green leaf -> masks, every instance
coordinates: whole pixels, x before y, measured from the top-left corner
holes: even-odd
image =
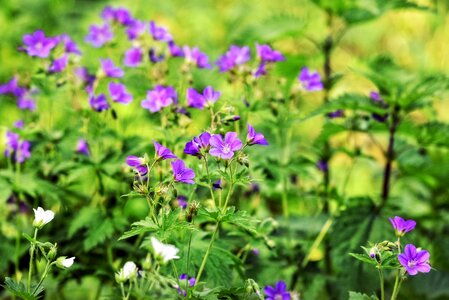
[[[350,291],[349,294],[349,300],[378,300],[378,298],[377,297],[373,295],[374,296],[368,296],[368,295],[356,292]]]
[[[25,286],[22,282],[18,282],[9,277],[5,277],[5,287],[9,292],[15,296],[25,300],[35,300],[37,299],[37,295],[41,293],[43,290],[42,286],[41,288],[40,288],[32,294],[26,291],[26,287]]]
[[[144,220],[139,221],[131,224],[132,229],[124,233],[119,239],[119,240],[123,240],[131,237],[149,232],[157,231],[158,230],[158,226],[151,220],[152,219],[148,217]]]
[[[87,206],[81,209],[74,217],[71,222],[68,231],[68,238],[72,238],[76,232],[77,232],[82,228],[89,228],[91,223],[95,222],[96,223],[99,218],[100,211],[99,213],[99,209]]]
[[[350,253],[348,254],[355,258],[363,262],[365,262],[372,265],[376,265],[378,263],[373,259],[369,257],[369,256],[365,254]]]
[[[87,233],[87,236],[83,243],[85,252],[90,250],[99,244],[105,241],[106,239],[111,238],[114,232],[114,227],[112,222],[111,219],[107,218],[100,221],[98,225],[90,228],[89,229]]]

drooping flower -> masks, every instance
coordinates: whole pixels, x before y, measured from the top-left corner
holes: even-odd
[[[150,21],[150,32],[154,40],[159,41],[163,41],[168,42],[174,39],[172,37],[171,35],[165,27],[158,27],[154,21]]]
[[[254,75],[257,79],[259,77],[267,74],[267,69],[266,67],[267,63],[265,62],[261,62],[256,70],[255,69]]]
[[[137,67],[142,61],[143,57],[143,53],[140,47],[134,47],[129,49],[125,52],[124,61],[124,65],[130,67]]]
[[[65,256],[61,256],[63,257],[59,257],[56,261],[56,266],[60,268],[65,269],[70,268],[74,263],[75,257],[68,258]]]
[[[202,68],[210,68],[211,66],[209,63],[209,59],[207,55],[199,50],[199,48],[197,47],[190,48],[189,46],[183,46],[183,51],[186,63],[194,65],[201,69]]]
[[[321,80],[320,74],[317,72],[311,72],[307,67],[303,67],[305,68],[302,68],[298,77],[298,79],[301,83],[304,89],[308,91],[318,91],[322,90],[324,86]]]
[[[290,296],[290,292],[287,289],[286,283],[283,281],[279,281],[273,286],[267,286],[263,289],[267,297],[264,299],[269,300],[290,300],[291,294]]]
[[[127,35],[129,40],[134,40],[141,36],[147,32],[147,23],[144,22],[139,20],[133,19],[135,20],[130,21],[130,24],[127,26],[126,31]]]
[[[205,107],[209,107],[210,106],[218,100],[221,94],[219,91],[215,91],[211,86],[207,86],[203,91],[203,94],[198,93],[195,89],[191,88],[188,88],[187,93],[187,102],[190,107],[193,107],[201,110]]]
[[[184,196],[181,195],[177,197],[177,200],[178,206],[182,208],[182,209],[186,209],[187,207],[187,198]]]
[[[62,56],[54,60],[49,68],[49,72],[54,73],[58,73],[63,71],[66,67],[68,63],[68,56],[67,54],[63,54]]]
[[[101,112],[109,109],[111,107],[110,106],[105,95],[103,94],[101,94],[96,97],[95,95],[91,94],[89,97],[89,103],[92,108],[96,111]]]
[[[56,46],[58,42],[56,38],[46,37],[44,32],[42,30],[38,30],[31,34],[25,34],[23,38],[24,45],[26,45],[22,48],[26,51],[29,56],[36,56],[41,58],[45,58],[49,56],[51,50]]]
[[[233,158],[234,152],[242,148],[242,142],[238,138],[236,132],[227,132],[223,141],[222,136],[218,134],[214,134],[210,139],[210,143],[211,147],[209,153],[213,156],[219,157],[223,159],[228,159]]]
[[[164,54],[157,54],[155,49],[153,48],[151,48],[148,53],[149,54],[149,58],[152,63],[156,63],[164,60],[165,57]]]
[[[184,56],[184,53],[181,47],[179,47],[173,40],[169,40],[167,44],[169,49],[170,55],[173,57],[180,57]]]
[[[249,61],[250,57],[250,50],[248,46],[241,47],[234,45],[232,45],[228,51],[222,56],[220,57],[216,63],[219,68],[221,72],[225,72],[239,65],[241,65]]]
[[[404,252],[398,255],[398,259],[401,265],[405,268],[409,275],[415,275],[419,272],[426,273],[430,272],[431,268],[429,262],[430,255],[428,251],[424,250],[417,249],[413,244],[407,244],[404,249]]]
[[[136,156],[128,156],[126,159],[126,164],[131,167],[135,169],[141,176],[145,176],[147,174],[148,170],[148,169],[145,163],[144,159]]]
[[[102,26],[92,25],[90,26],[88,35],[84,38],[87,43],[90,43],[93,47],[98,48],[102,46],[113,39],[113,34],[109,25],[110,24],[103,24]]]
[[[268,143],[264,137],[262,133],[260,133],[256,132],[254,128],[249,124],[247,124],[247,131],[248,129],[247,138],[247,142],[248,146],[259,144],[257,145],[268,145]]]
[[[177,158],[169,149],[163,146],[155,141],[153,141],[154,146],[155,150],[156,159],[160,159],[164,160],[168,159]]]
[[[123,70],[116,66],[115,65],[112,60],[108,59],[101,59],[100,62],[101,60],[102,69],[105,75],[112,78],[122,78],[124,73]]]
[[[165,87],[161,85],[157,85],[153,90],[148,90],[146,99],[141,102],[141,106],[146,109],[147,109],[151,112],[156,112],[160,110],[165,107],[177,102],[177,94],[174,88],[170,86]]]
[[[64,46],[64,52],[66,53],[70,53],[80,55],[81,53],[76,43],[71,39],[69,35],[65,34],[62,34],[56,37],[59,44],[61,41]]]
[[[173,177],[176,182],[180,182],[190,184],[194,184],[195,172],[191,169],[186,167],[184,161],[183,161],[179,159],[172,162],[171,162],[173,173]]]
[[[132,95],[127,92],[125,85],[124,85],[120,83],[110,82],[108,86],[109,91],[111,98],[114,102],[116,102],[124,104],[129,104],[133,99]]]
[[[212,188],[215,190],[218,189],[222,189],[222,183],[220,178],[219,180],[218,180],[212,184]]]
[[[19,147],[20,142],[19,139],[20,139],[19,135],[11,131],[7,131],[6,134],[6,145],[4,153],[5,156],[8,157],[12,155]]]
[[[413,220],[405,220],[398,216],[393,217],[395,218],[389,218],[389,220],[395,230],[395,232],[396,236],[400,237],[404,235],[406,233],[411,231],[415,228],[416,224],[417,223]]]
[[[210,147],[209,141],[210,141],[211,136],[209,132],[203,132],[200,136],[196,137],[195,137],[185,145],[184,152],[185,153],[189,155],[196,156],[200,158],[201,157],[207,153]]]
[[[86,156],[90,156],[90,153],[89,146],[86,140],[81,138],[80,138],[77,143],[76,148],[76,152],[82,154]]]
[[[171,260],[175,259],[179,259],[179,257],[177,254],[179,251],[179,249],[172,245],[162,243],[157,239],[155,237],[151,237],[151,242],[154,252],[155,256],[160,259],[161,259],[164,264]]]
[[[38,209],[33,209],[35,216],[35,218],[33,222],[33,226],[39,229],[40,229],[45,225],[52,221],[54,217],[54,212],[50,210],[45,210],[41,207],[36,208]]]

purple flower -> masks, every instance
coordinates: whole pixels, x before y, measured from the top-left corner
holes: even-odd
[[[375,102],[385,103],[384,102],[384,101],[381,97],[379,93],[375,91],[371,91],[370,94],[370,98]]]
[[[4,84],[0,85],[0,94],[14,94],[14,92],[18,87],[18,81],[16,77],[13,77],[10,81]]]
[[[290,298],[290,292],[287,291],[287,287],[285,282],[283,281],[279,281],[273,286],[267,286],[263,289],[267,297],[264,299],[269,300],[289,300]]]
[[[319,91],[323,89],[323,83],[321,82],[321,78],[319,73],[317,72],[310,72],[308,68],[304,67],[301,71],[298,77],[298,79],[301,83],[305,90],[310,91]]]
[[[196,278],[193,277],[189,278],[187,274],[182,274],[179,276],[179,280],[182,281],[183,281],[187,280],[188,286],[188,287],[192,287],[194,286],[196,282]],[[181,289],[178,285],[177,289],[179,294],[184,296],[184,298],[187,294],[187,292],[183,289]]]
[[[114,21],[123,25],[129,25],[132,23],[133,19],[129,11],[126,9],[122,7],[114,8],[110,6],[106,6],[103,10],[101,15],[104,20],[110,22]]]
[[[316,166],[320,171],[324,172],[328,171],[328,166],[327,162],[323,160],[319,160],[318,162],[317,160]]]
[[[388,108],[388,104],[383,100],[378,92],[373,91],[371,92],[370,93],[370,97],[373,101],[375,103],[381,107],[384,108]],[[383,115],[375,113],[372,113],[372,117],[377,121],[382,123],[386,121],[388,117],[388,113],[383,114]]]
[[[108,24],[105,24],[101,26],[91,25],[89,29],[89,34],[85,37],[85,41],[91,44],[93,47],[98,48],[102,46],[113,39],[113,34]]]
[[[90,74],[87,68],[83,67],[77,67],[79,68],[75,68],[74,71],[75,75],[83,82],[87,85],[91,85],[94,83],[95,79],[95,75]]]
[[[100,62],[101,60],[102,69],[106,76],[113,78],[122,78],[124,73],[123,70],[118,67],[114,65],[113,61],[109,59],[101,59]]]
[[[231,69],[232,69],[238,65],[241,65],[247,62],[250,58],[250,50],[248,46],[241,47],[235,46],[237,45],[232,45],[228,51],[222,56],[219,59],[216,63],[219,68],[221,72],[225,72]]]
[[[133,168],[142,176],[146,175],[148,171],[148,169],[145,163],[144,164],[144,159],[136,156],[128,156],[126,159],[126,161],[127,165]]]
[[[256,47],[257,55],[263,63],[264,62],[275,62],[284,61],[285,57],[278,51],[272,49],[269,45],[265,44],[260,45],[256,44]]]
[[[154,40],[159,41],[163,41],[168,42],[174,39],[172,37],[171,35],[165,27],[158,27],[154,21],[150,21],[150,32]]]
[[[217,134],[213,135],[210,139],[210,143],[211,147],[209,153],[213,156],[219,157],[223,159],[229,159],[233,156],[235,151],[239,150],[242,146],[242,142],[238,138],[236,132],[228,132],[225,136],[224,141],[221,135]]]
[[[96,111],[101,112],[109,109],[109,107],[110,107],[106,97],[104,94],[101,94],[96,97],[92,94],[89,98],[89,103],[92,108]]]
[[[196,137],[194,137],[192,141],[189,141],[185,146],[184,153],[194,156],[201,157],[209,151],[210,144],[209,144],[211,136],[209,132],[203,132],[200,136]]]
[[[207,86],[203,91],[203,94],[199,94],[196,90],[192,88],[188,88],[187,93],[187,102],[190,107],[192,107],[197,108],[202,110],[205,106],[206,107],[210,106],[217,101],[221,94],[219,91],[215,91],[211,86]]]
[[[209,63],[209,59],[207,55],[199,50],[199,48],[197,47],[190,48],[189,46],[184,46],[183,48],[183,52],[185,57],[185,61],[189,64],[191,64],[195,65],[199,68],[210,68],[211,66]]]
[[[327,117],[332,118],[330,119],[343,117],[345,116],[344,111],[345,110],[340,109],[335,111],[334,111],[327,114]]]
[[[184,56],[184,52],[183,51],[174,41],[170,40],[167,44],[169,49],[170,55],[173,57],[180,57]]]
[[[411,244],[407,244],[404,249],[404,252],[398,255],[398,259],[401,265],[405,268],[409,275],[415,275],[419,272],[426,273],[430,272],[431,268],[429,264],[429,260],[430,256],[429,252],[425,250],[418,250],[415,246]]]
[[[31,95],[29,91],[25,89],[21,89],[20,95],[17,96],[17,105],[19,109],[24,110],[34,111],[36,109],[36,105],[35,100],[31,98]],[[21,93],[24,92],[23,94]]]
[[[24,125],[24,121],[22,120],[18,120],[14,122],[13,126],[18,129],[23,129]]]
[[[7,131],[6,134],[6,145],[4,153],[4,155],[8,157],[19,148],[19,135],[13,132],[9,131]]]
[[[82,154],[86,156],[90,156],[90,153],[89,146],[86,140],[80,138],[77,143],[76,148],[76,152]]]
[[[29,56],[35,56],[45,58],[49,56],[50,52],[57,44],[57,39],[53,38],[46,37],[42,30],[38,30],[31,34],[25,34],[23,38],[23,43],[24,41],[25,46],[24,48]]]
[[[15,161],[19,163],[23,163],[25,160],[31,156],[30,149],[30,142],[25,140],[21,141],[19,135],[13,132],[9,131],[7,131],[6,136],[6,145],[4,153],[5,157],[9,157],[13,156]]]
[[[178,206],[182,208],[182,209],[186,209],[187,207],[187,198],[184,196],[181,195],[177,197]],[[181,276],[180,279],[182,280]],[[186,279],[185,277],[184,279]]]
[[[194,184],[193,178],[195,177],[195,174],[193,170],[189,168],[186,168],[185,164],[182,160],[178,159],[172,162],[171,162],[173,173],[173,177],[176,182],[180,182],[190,184]]]
[[[122,84],[120,83],[110,82],[108,87],[111,98],[114,102],[123,103],[121,104],[126,104],[130,103],[133,99],[132,95],[127,92],[126,87]]]
[[[169,149],[163,146],[155,141],[153,141],[153,142],[155,149],[156,159],[160,159],[164,160],[173,158],[177,158]]]
[[[144,22],[139,20],[132,20],[128,26],[127,25],[126,32],[129,40],[134,40],[145,33],[147,29],[147,23]]]
[[[156,63],[161,61],[164,60],[165,56],[162,54],[157,54],[155,49],[153,48],[152,47],[149,51],[149,58],[152,63]]]
[[[399,216],[395,216],[392,220],[390,217],[389,220],[395,230],[396,236],[400,237],[404,235],[406,233],[411,231],[415,228],[416,224],[417,223],[413,220],[405,220]]]
[[[247,142],[248,146],[259,144],[260,145],[268,145],[268,143],[264,137],[263,134],[256,132],[255,131],[253,127],[249,124],[247,124],[247,131],[248,129],[247,138]]]
[[[165,107],[177,102],[177,96],[176,92],[174,88],[170,86],[165,87],[157,84],[153,90],[148,90],[146,99],[141,102],[141,106],[146,109],[147,109],[151,112],[156,112],[160,110]]]
[[[71,39],[69,35],[65,34],[64,34],[57,36],[58,43],[61,42],[63,43],[64,47],[64,52],[67,53],[71,53],[80,55],[81,53],[81,52],[78,48],[77,44]]]
[[[212,184],[212,188],[215,190],[218,189],[222,189],[222,183],[220,178],[219,180],[218,180]]]
[[[261,62],[258,67],[254,73],[254,75],[257,79],[259,77],[267,74],[266,64],[265,62]]]
[[[20,143],[19,147],[16,152],[15,160],[19,163],[22,163],[31,156],[30,149],[30,142],[25,140]]]
[[[54,60],[49,68],[49,72],[54,73],[58,73],[63,71],[66,67],[68,63],[68,56],[67,54],[63,54],[62,56]]]
[[[129,49],[125,52],[124,63],[124,65],[130,67],[135,67],[139,65],[142,62],[143,54],[142,50],[138,47],[134,47]]]

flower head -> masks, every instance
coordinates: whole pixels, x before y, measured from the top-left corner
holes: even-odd
[[[23,128],[25,124],[23,120],[18,120],[14,122],[14,127],[18,129],[23,129]]]
[[[219,91],[215,91],[211,86],[208,86],[204,89],[202,94],[198,93],[195,89],[191,88],[188,88],[187,93],[187,102],[190,107],[192,107],[197,108],[202,110],[205,106],[206,107],[210,106],[218,100],[221,94]]]
[[[101,94],[96,97],[92,94],[89,98],[89,103],[92,108],[96,111],[101,112],[109,109],[110,107],[110,106],[105,95],[103,94]]]
[[[173,173],[173,177],[176,182],[180,182],[190,184],[194,184],[195,172],[191,169],[186,167],[184,162],[179,159],[172,162],[171,162]]]
[[[85,38],[86,43],[90,43],[93,47],[98,48],[102,46],[113,39],[113,34],[109,25],[110,24],[104,24],[100,26],[92,25],[90,26],[88,35]]]
[[[193,140],[188,142],[185,146],[184,153],[194,156],[201,157],[205,154],[206,154],[209,149],[210,145],[209,143],[211,136],[209,132],[203,132],[200,136],[196,137],[193,138]]]
[[[337,110],[332,112],[327,113],[327,117],[332,119],[336,118],[340,118],[345,116],[344,110],[340,109]]]
[[[124,61],[124,65],[130,67],[136,67],[141,64],[143,57],[143,53],[140,47],[134,47],[129,49],[125,52]]]
[[[235,46],[237,45],[232,45],[228,51],[222,56],[219,59],[216,63],[219,68],[221,72],[225,72],[245,63],[250,60],[250,50],[248,46],[241,47]]]
[[[155,148],[156,156],[157,159],[160,159],[164,160],[168,159],[177,158],[169,149],[154,141],[153,143]]]
[[[183,285],[188,288],[194,286],[196,282],[196,278],[192,277],[191,276],[190,279],[188,275],[184,273],[179,276],[179,280],[182,281],[186,281],[186,284]],[[178,286],[177,288],[179,294],[184,296],[184,298],[187,294],[187,292],[185,290]]]
[[[81,52],[78,48],[77,44],[71,39],[69,35],[65,34],[62,34],[56,37],[58,43],[62,43],[64,46],[64,52],[66,53],[70,53],[80,55],[81,53]]]
[[[419,272],[426,273],[430,272],[431,268],[429,264],[429,260],[430,256],[429,252],[425,250],[418,250],[415,246],[411,244],[407,244],[404,249],[404,252],[398,255],[398,259],[401,265],[405,268],[409,275],[415,275]]]
[[[285,60],[285,58],[282,54],[282,53],[276,50],[273,50],[270,46],[266,44],[261,44],[263,45],[256,44],[256,47],[257,55],[262,62],[277,62]]]
[[[41,207],[36,208],[38,209],[33,209],[35,216],[35,218],[33,222],[33,226],[39,229],[40,229],[45,225],[51,221],[53,220],[54,216],[55,215],[53,211],[50,210],[46,210],[46,211]]]
[[[150,22],[150,32],[154,40],[159,41],[163,41],[168,42],[174,39],[172,37],[171,35],[165,27],[161,27],[157,26],[155,22],[151,21]]]
[[[327,162],[323,160],[319,160],[318,162],[317,160],[316,166],[319,170],[323,172],[327,172],[328,170],[328,164]]]
[[[222,189],[222,182],[220,178],[219,180],[218,180],[212,184],[212,186],[213,190]]]
[[[289,300],[291,296],[289,291],[287,291],[287,287],[285,282],[283,281],[279,281],[273,286],[267,286],[263,289],[267,297],[264,299],[269,300]]]
[[[108,86],[109,91],[111,98],[114,102],[122,103],[123,104],[129,104],[133,99],[132,95],[127,92],[126,87],[122,84],[120,83],[110,82]]]
[[[23,41],[25,46],[23,47],[29,56],[35,56],[45,58],[49,56],[51,50],[57,45],[58,41],[56,38],[52,38],[46,37],[42,30],[38,30],[31,34],[24,34]]]
[[[133,168],[142,176],[146,175],[148,171],[148,169],[145,163],[144,159],[136,156],[128,156],[126,159],[126,164],[131,167]]]
[[[171,40],[167,42],[167,43],[169,50],[171,56],[174,57],[180,57],[184,56],[184,54],[183,49],[176,44],[173,40]]]
[[[82,154],[86,156],[89,156],[90,154],[89,146],[86,140],[84,139],[79,139],[77,143],[76,150],[76,152]]]
[[[305,90],[310,91],[319,91],[323,89],[323,83],[321,82],[321,78],[319,73],[317,72],[310,72],[310,71],[307,67],[303,67],[298,77],[298,79],[301,83]]]
[[[34,99],[30,97],[32,97],[31,92],[24,88],[18,88],[20,89],[16,89],[17,97],[17,105],[19,109],[24,110],[34,111],[36,108],[36,103]]]
[[[104,20],[108,22],[116,22],[123,25],[127,26],[130,25],[133,20],[131,13],[125,8],[121,7],[114,8],[110,6],[106,6],[103,10],[101,15]]]
[[[106,60],[99,60],[101,61],[102,69],[106,76],[113,78],[122,78],[124,73],[123,70],[116,66],[115,65],[112,60],[108,59],[104,59]]]
[[[155,237],[151,237],[151,243],[156,257],[162,260],[163,263],[167,263],[169,261],[173,259],[179,259],[179,255],[178,257],[177,254],[179,251],[179,249],[172,245],[162,243],[157,239]]]
[[[18,85],[18,81],[16,77],[13,77],[11,80],[4,84],[1,84],[0,87],[0,94],[14,94],[14,91],[19,87]]]
[[[56,265],[60,268],[65,269],[69,268],[73,265],[75,258],[75,257],[68,258],[65,256],[61,256],[63,257],[59,257],[56,261]]]
[[[68,63],[68,56],[67,54],[63,54],[62,56],[54,60],[49,68],[49,72],[54,73],[58,73],[63,71],[66,67]]]
[[[19,163],[23,163],[25,160],[31,156],[30,149],[30,145],[29,141],[24,140],[20,140],[20,139],[19,135],[13,132],[9,131],[7,131],[6,136],[6,148],[4,152],[5,157],[9,157],[13,156],[15,161]]]
[[[129,24],[126,29],[126,32],[129,40],[134,40],[145,33],[147,30],[147,23],[144,22],[139,20],[131,20]]]
[[[187,198],[184,196],[181,195],[177,197],[177,200],[178,206],[182,208],[182,209],[186,209],[187,207]]]
[[[247,138],[247,143],[249,146],[258,144],[261,145],[268,145],[268,143],[264,137],[262,133],[255,132],[255,129],[249,124],[247,124],[247,131],[248,129]]]
[[[238,138],[236,132],[228,132],[225,136],[224,141],[221,135],[217,134],[213,135],[210,139],[210,143],[211,147],[209,153],[213,156],[219,157],[223,159],[229,159],[233,157],[235,151],[239,150],[242,146],[242,142]]]
[[[149,51],[149,58],[152,63],[156,63],[164,60],[165,56],[164,54],[157,54],[156,50],[153,48],[152,47]]]
[[[389,218],[389,220],[395,230],[396,236],[400,237],[404,235],[406,233],[413,230],[416,226],[416,222],[413,220],[405,220],[400,217],[396,216],[393,218]]]
[[[199,48],[197,47],[190,48],[189,46],[183,46],[183,51],[186,63],[195,65],[199,68],[210,68],[211,66],[209,63],[209,59],[207,55],[199,50]]]
[[[137,267],[135,263],[131,261],[129,261],[125,263],[123,267],[123,274],[126,279],[128,279],[137,277]]]
[[[174,88],[170,86],[165,87],[157,84],[153,90],[148,90],[146,99],[142,101],[141,105],[143,108],[147,109],[151,112],[156,112],[160,110],[165,107],[177,102],[177,94]]]

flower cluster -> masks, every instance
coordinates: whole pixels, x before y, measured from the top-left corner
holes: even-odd
[[[13,95],[16,99],[18,108],[22,110],[26,110],[33,111],[36,109],[36,101],[31,96],[37,92],[34,90],[30,90],[23,86],[19,86],[17,77],[13,77],[10,81],[4,84],[0,85],[0,95]]]
[[[7,131],[6,136],[6,145],[4,153],[5,156],[13,158],[14,161],[21,164],[22,163],[31,156],[30,149],[30,142],[26,140],[21,140],[19,134],[15,133],[11,131]]]

